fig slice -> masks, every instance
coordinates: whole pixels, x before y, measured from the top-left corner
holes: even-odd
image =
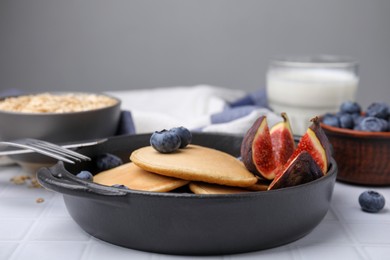
[[[244,137],[243,141],[241,145],[241,155],[242,161],[247,169],[254,174],[260,177],[265,179],[272,180],[275,176],[276,163],[273,151],[271,137],[266,116],[260,116],[253,124],[251,128],[247,132]]]
[[[312,123],[309,127],[306,132],[302,137],[289,161],[293,160],[296,157],[303,151],[307,151],[318,165],[324,174],[326,174],[328,170],[330,162],[331,152],[331,146],[329,141],[326,135],[320,125],[320,121],[318,117],[311,119]]]
[[[281,174],[277,175],[268,187],[268,190],[272,190],[281,188],[290,187],[310,182],[319,178],[323,176],[324,174],[321,169],[310,154],[306,151],[302,151],[289,162],[289,164],[284,167],[284,170]]]
[[[279,167],[285,164],[289,159],[292,155],[296,147],[291,127],[290,122],[286,113],[281,113],[283,120],[271,127],[270,132],[273,149],[276,163]]]

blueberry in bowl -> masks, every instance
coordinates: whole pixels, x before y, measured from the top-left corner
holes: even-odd
[[[388,119],[389,117],[390,112],[390,108],[388,104],[383,102],[375,102],[368,106],[368,107],[366,111],[366,115],[371,117],[375,117],[383,119]]]
[[[361,108],[360,104],[356,102],[352,101],[346,101],[342,103],[340,107],[340,112],[344,113],[353,114],[360,114],[362,109]]]

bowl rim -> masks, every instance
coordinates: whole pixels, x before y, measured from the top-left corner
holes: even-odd
[[[5,98],[18,97],[32,95],[36,95],[48,93],[48,94],[61,95],[72,94],[79,95],[98,95],[108,97],[117,101],[111,105],[98,108],[81,111],[67,112],[59,113],[51,112],[39,113],[27,112],[23,112],[4,110],[0,109],[0,114],[7,115],[28,116],[41,117],[46,116],[69,115],[84,114],[104,110],[115,107],[120,107],[122,103],[121,99],[110,94],[104,92],[72,91],[41,91],[37,92],[30,92],[21,94],[4,96],[0,96],[0,101],[7,99]]]

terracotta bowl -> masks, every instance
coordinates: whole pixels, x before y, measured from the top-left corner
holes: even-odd
[[[389,161],[390,155],[390,132],[366,132],[339,128],[321,124],[323,129],[327,135],[333,147],[334,151],[333,156],[338,165],[339,169],[337,180],[353,184],[379,186],[385,186],[390,185],[390,165]]]

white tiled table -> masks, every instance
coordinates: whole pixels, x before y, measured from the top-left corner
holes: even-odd
[[[359,194],[370,187],[360,187],[336,183],[330,210],[320,225],[307,236],[293,243],[273,249],[243,254],[207,257],[192,257],[163,255],[138,251],[117,246],[101,241],[85,233],[73,220],[69,215],[63,202],[62,196],[42,188],[30,188],[26,185],[17,185],[9,181],[12,177],[26,174],[18,166],[0,166],[0,260],[35,260],[53,260],[89,260],[112,259],[116,260],[129,259],[270,259],[290,259],[294,260],[309,259],[323,260],[350,259],[390,259],[390,188],[374,188],[385,196],[387,203],[384,210],[375,214],[366,213],[361,211],[358,202]],[[44,198],[44,203],[36,203],[37,198]]]

